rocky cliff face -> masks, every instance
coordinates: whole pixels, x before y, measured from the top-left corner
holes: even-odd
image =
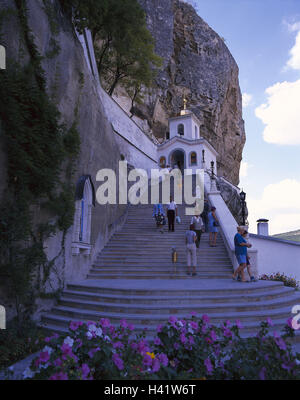
[[[239,181],[239,170],[245,138],[244,123],[242,117],[242,103],[238,77],[238,66],[221,38],[207,24],[203,19],[198,16],[193,7],[186,3],[178,0],[139,0],[147,15],[147,23],[156,43],[156,52],[164,59],[163,68],[159,71],[155,85],[145,97],[144,104],[135,106],[132,110],[135,120],[152,131],[156,137],[164,137],[167,130],[167,124],[168,118],[177,114],[182,107],[183,93],[188,101],[188,107],[202,122],[201,135],[212,143],[219,153],[218,167],[219,173],[236,185]]]

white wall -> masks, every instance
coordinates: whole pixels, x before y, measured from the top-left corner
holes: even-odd
[[[264,237],[252,234],[250,234],[250,238],[249,240],[258,251],[258,256],[259,274],[270,274],[280,272],[288,276],[295,278],[300,281],[300,244],[289,243],[286,241],[277,240],[273,238]]]

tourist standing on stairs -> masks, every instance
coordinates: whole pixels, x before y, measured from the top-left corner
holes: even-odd
[[[196,244],[195,244],[197,236],[193,229],[193,225],[190,225],[190,230],[186,231],[185,237],[187,254],[187,275],[191,275],[191,266],[193,271],[192,274],[194,277],[196,274],[196,266],[197,262],[196,253]]]
[[[237,226],[237,232],[234,238],[235,250],[235,254],[239,265],[232,276],[233,280],[237,280],[237,277],[240,273],[241,277],[241,281],[244,282],[248,282],[245,280],[244,271],[245,267],[246,269],[247,261],[247,247],[249,248],[253,246],[251,244],[246,242],[242,235],[244,231],[244,228],[239,226],[238,228]]]
[[[205,232],[208,232],[208,216],[209,208],[209,204],[207,199],[204,199],[204,206],[203,211],[201,215],[201,217],[204,223],[205,227]]]
[[[249,275],[250,279],[250,282],[255,282],[256,280],[252,273],[251,267],[250,258],[248,255],[248,251],[246,246],[247,255],[246,256],[246,265],[247,271]],[[246,230],[244,230],[242,234],[242,237],[247,241],[245,242],[249,243],[248,238],[248,231]]]
[[[175,214],[176,216],[178,215],[177,206],[175,202],[174,203],[173,198],[174,197],[170,196],[170,202],[168,206],[167,207],[168,226],[170,232],[172,230],[174,233],[174,228]]]
[[[191,225],[192,225],[197,237],[196,243],[196,247],[199,248],[200,244],[201,237],[202,233],[205,230],[203,221],[200,215],[196,215],[198,216],[193,216],[191,220]]]
[[[209,245],[212,247],[216,247],[216,242],[218,230],[219,223],[215,213],[216,209],[215,207],[211,207],[211,211],[208,214],[208,220],[209,240]]]

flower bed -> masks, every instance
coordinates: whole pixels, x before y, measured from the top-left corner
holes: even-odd
[[[293,278],[287,276],[283,273],[276,272],[278,273],[269,275],[265,274],[263,275],[258,279],[262,280],[279,281],[283,282],[285,286],[297,288],[298,290],[299,286],[299,282],[297,281]]]
[[[277,379],[300,379],[300,369],[297,358],[291,351],[291,346],[286,339],[294,335],[290,319],[283,334],[279,335],[275,330],[272,335],[268,333],[273,321],[269,320],[262,322],[260,332],[254,337],[242,339],[239,332],[242,327],[239,320],[233,325],[228,321],[217,327],[211,324],[208,316],[204,315],[198,319],[194,313],[190,318],[178,319],[172,316],[164,326],[158,326],[156,335],[150,343],[145,338],[145,333],[133,336],[134,327],[123,320],[117,329],[106,318],[96,322],[71,322],[67,335],[53,335],[45,339],[45,346],[38,356],[24,372],[24,379],[76,380],[121,379]]]

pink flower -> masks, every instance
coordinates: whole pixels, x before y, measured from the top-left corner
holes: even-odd
[[[138,344],[138,349],[139,353],[143,354],[150,351],[149,347],[146,340],[141,340]]]
[[[133,341],[130,345],[133,350],[137,350],[138,348],[138,344],[134,342]]]
[[[290,318],[286,321],[288,326],[292,329],[294,329],[292,324],[293,318],[292,316],[291,318]]]
[[[93,358],[94,354],[99,351],[100,351],[100,347],[96,347],[98,348],[91,349],[88,353],[89,357],[92,358]]]
[[[150,355],[146,354],[143,359],[143,364],[146,366],[151,366],[152,364],[152,359]]]
[[[107,327],[111,327],[109,326],[111,325],[109,319],[105,318],[101,318],[103,319],[100,319],[100,323],[103,328]]]
[[[58,372],[60,373],[57,373],[53,375],[48,379],[50,380],[68,380],[68,376],[67,374],[63,372]]]
[[[80,327],[78,326],[82,326],[84,324],[80,321],[71,321],[70,326],[69,324],[69,329],[73,331],[75,331]]]
[[[119,370],[123,370],[124,369],[124,365],[123,361],[117,353],[115,353],[114,355],[113,353],[112,359],[114,363]]]
[[[161,324],[157,326],[157,331],[158,333],[162,331],[163,325]]]
[[[187,339],[185,335],[184,334],[180,334],[180,340],[184,345],[187,341]]]
[[[217,340],[217,336],[214,330],[213,329],[210,333],[210,334],[212,341],[216,341]]]
[[[243,329],[241,328],[243,327],[241,321],[240,320],[236,320],[236,325],[239,329]]]
[[[120,326],[124,328],[127,328],[128,326],[127,322],[125,321],[127,320],[122,319],[120,322]]]
[[[227,337],[232,337],[232,333],[230,329],[226,328],[225,328],[223,332],[224,336]]]
[[[160,368],[160,363],[158,359],[156,357],[153,361],[152,370],[152,372],[157,372]]]
[[[209,319],[208,315],[204,314],[203,316],[202,314],[202,319],[205,323],[209,323],[210,319]]]
[[[192,346],[195,342],[193,336],[189,336],[189,342]]]
[[[81,339],[79,337],[76,341],[77,344],[78,342],[78,348],[82,347],[83,344]]]
[[[128,324],[128,328],[131,332],[132,331],[134,330],[134,325],[132,324]]]
[[[117,342],[113,343],[113,348],[115,349],[122,348],[123,350],[124,346],[120,341]]]
[[[82,377],[84,380],[87,379],[88,376],[90,372],[90,368],[89,368],[88,364],[84,363],[83,365],[82,363],[81,371],[82,373]]]
[[[211,374],[213,370],[213,366],[210,359],[208,357],[204,362],[204,364],[208,373]]]
[[[288,371],[292,370],[291,369],[291,366],[288,364],[284,363],[280,366],[282,366],[282,368]]]
[[[169,323],[174,327],[176,328],[176,326],[177,318],[173,316],[172,315],[169,319]]]
[[[178,350],[180,346],[179,347],[179,343],[175,342],[177,343],[174,343],[174,346],[175,350]]]
[[[157,356],[157,357],[161,364],[165,366],[167,366],[169,362],[167,355],[163,353],[162,353]]]
[[[162,344],[161,340],[157,337],[155,337],[154,342],[155,345],[161,345]]]
[[[278,347],[282,350],[286,350],[287,348],[285,341],[281,338],[276,338],[275,341]]]
[[[274,326],[274,324],[270,317],[269,316],[266,320],[267,324],[270,326]]]
[[[39,356],[40,362],[44,362],[45,363],[50,359],[50,355],[49,355],[48,351],[43,351],[45,352],[41,352]]]
[[[191,310],[190,315],[195,316],[197,315],[197,312],[196,311],[192,311]]]
[[[198,323],[193,321],[192,322],[191,320],[190,325],[193,330],[197,330],[198,328]]]

